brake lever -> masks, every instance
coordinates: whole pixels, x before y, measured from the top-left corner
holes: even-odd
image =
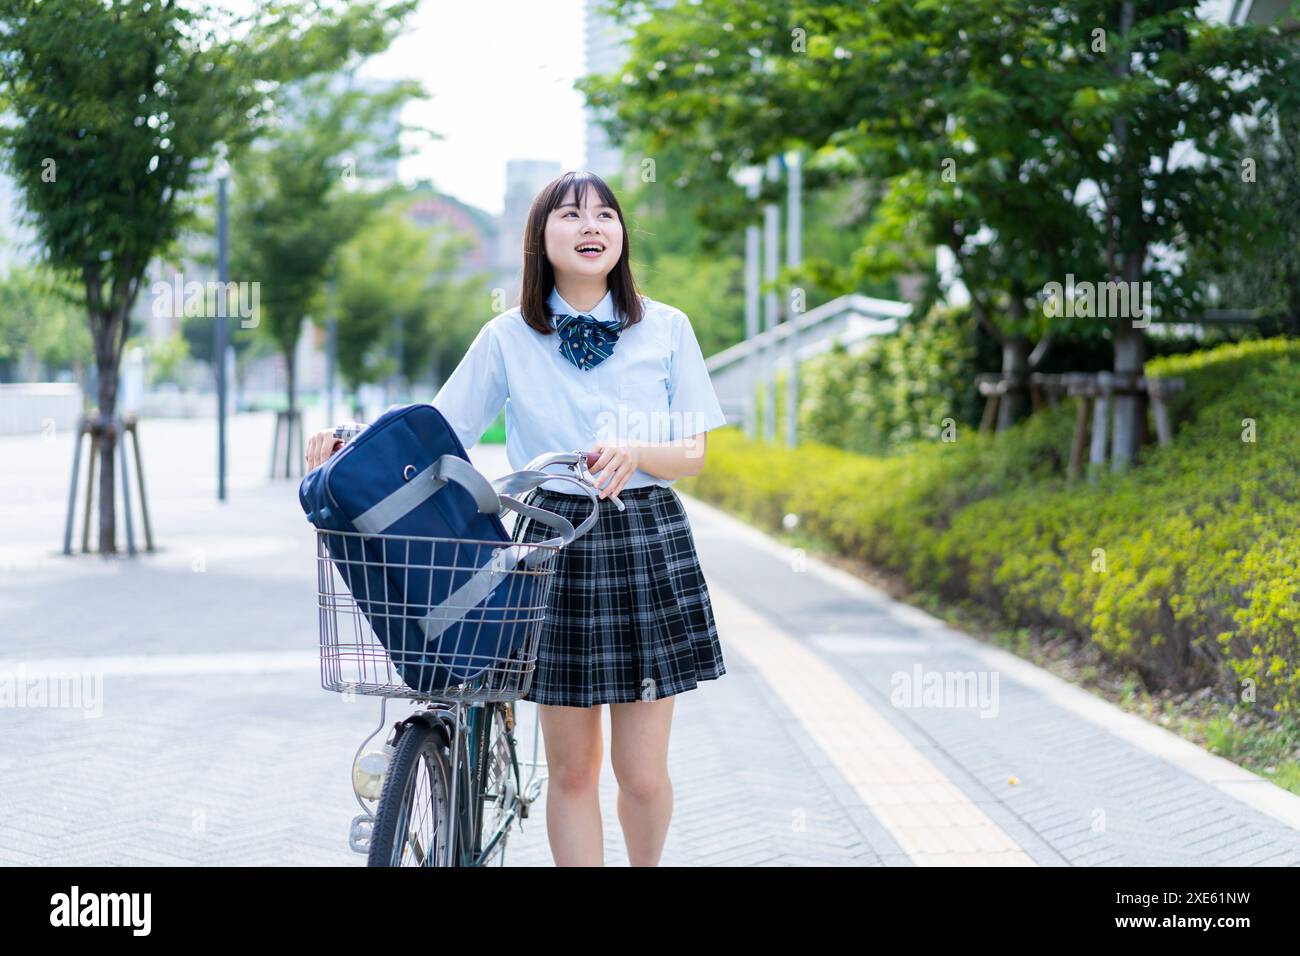
[[[578,451],[578,460],[575,464],[575,469],[578,473],[579,478],[593,487],[597,487],[596,482],[589,469],[590,458],[587,452]],[[612,495],[607,499],[615,504],[619,511],[624,511],[626,507],[617,495]]]

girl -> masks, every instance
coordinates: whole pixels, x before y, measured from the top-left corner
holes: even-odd
[[[619,786],[617,806],[631,866],[658,865],[674,802],[666,755],[675,696],[726,673],[712,608],[687,517],[671,483],[703,469],[707,430],[726,424],[690,322],[680,310],[637,294],[630,267],[630,246],[621,208],[607,184],[595,174],[570,172],[545,186],[533,201],[526,227],[520,305],[488,321],[433,401],[469,450],[505,405],[508,461],[517,470],[543,452],[584,448],[597,456],[592,470],[602,501],[618,494],[626,510],[601,503],[598,523],[559,554],[540,640],[538,666],[526,699],[539,705],[548,769],[547,827],[556,865],[603,865],[603,845],[598,786],[603,753],[601,704],[611,706],[611,763]],[[576,525],[590,512],[591,500],[564,481],[547,482],[523,499],[565,516]],[[314,435],[310,448],[318,458],[356,432],[356,425]],[[550,533],[537,522],[516,522],[515,541],[539,541]]]

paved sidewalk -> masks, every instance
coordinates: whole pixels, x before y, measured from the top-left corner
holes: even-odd
[[[700,502],[689,503],[711,587],[730,594],[720,624],[728,643],[755,661],[773,692],[840,773],[832,788],[852,815],[862,806],[889,832],[886,840],[863,835],[882,857],[894,859],[900,849],[915,865],[1300,865],[1300,797],[1009,654],[963,634],[833,568],[802,556]]]
[[[677,699],[670,762],[676,797],[663,865],[1300,865],[1300,799],[1013,658],[790,551],[698,501],[686,499],[717,613],[729,673]],[[348,781],[353,752],[379,721],[378,701],[326,693],[318,680],[313,537],[296,501],[296,483],[265,479],[272,424],[266,416],[238,416],[232,424],[230,502],[214,502],[214,423],[150,421],[141,424],[158,553],[131,561],[59,556],[72,439],[0,438],[0,520],[9,531],[0,542],[0,672],[21,665],[86,671],[102,680],[94,708],[0,707],[0,864],[364,865],[346,845],[347,822],[359,811]],[[508,847],[506,865],[551,865],[542,800]],[[608,757],[608,709],[602,799],[607,865],[626,865]],[[489,476],[509,470],[500,446],[479,446],[470,457]],[[522,703],[522,741],[529,742],[533,707]],[[389,723],[411,705],[390,704]],[[930,680],[950,685],[927,698]],[[962,700],[963,686],[984,693]]]

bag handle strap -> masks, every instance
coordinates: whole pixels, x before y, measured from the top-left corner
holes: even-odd
[[[540,543],[549,546],[565,546],[588,531],[598,517],[599,505],[597,493],[592,487],[570,475],[548,473],[538,469],[522,469],[490,482],[467,461],[455,455],[444,454],[433,464],[432,478],[442,481],[453,481],[465,488],[472,496],[480,512],[500,516],[509,510],[558,530],[560,534]],[[566,518],[553,512],[517,501],[510,495],[524,493],[552,480],[566,481],[577,485],[593,502],[592,512],[575,528]],[[546,552],[534,549],[524,561],[529,568],[545,556]]]
[[[562,530],[561,538],[552,538],[540,543],[550,546],[565,546],[588,531],[598,518],[599,504],[596,490],[572,476],[549,474],[539,471],[529,474],[526,470],[498,479],[498,483],[524,475],[529,477],[521,479],[523,490],[530,490],[544,481],[561,480],[577,484],[592,501],[593,508],[586,518],[575,528],[562,516],[532,505],[526,505],[506,495],[500,498],[504,508],[515,511],[528,518],[532,518],[553,527],[568,526],[568,534]],[[543,557],[545,552],[534,551],[525,561],[530,567]]]
[[[432,470],[432,478],[444,481],[453,481],[465,488],[473,498],[479,511],[486,514],[499,514],[501,509],[498,495],[489,481],[466,460],[451,454],[444,454],[435,461]]]

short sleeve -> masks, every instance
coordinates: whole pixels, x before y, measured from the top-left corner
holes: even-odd
[[[669,397],[669,441],[675,441],[728,424],[709,377],[702,352],[689,319],[679,312],[675,324],[670,358]]]
[[[478,333],[463,358],[436,394],[431,404],[446,418],[467,451],[474,447],[498,415],[508,396],[508,386],[504,360],[494,325],[489,321]]]

